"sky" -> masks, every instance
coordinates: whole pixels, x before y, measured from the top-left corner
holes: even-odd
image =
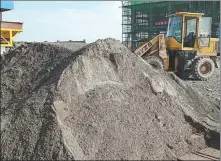
[[[56,40],[64,41],[73,40],[77,41],[85,39],[88,44],[97,40],[109,37],[121,40],[122,30],[122,25],[121,27],[122,19],[121,2],[119,1],[64,1],[15,1],[14,10],[4,12],[2,17],[4,21],[8,21],[23,22],[23,32],[19,34],[15,37],[15,41],[58,41]]]

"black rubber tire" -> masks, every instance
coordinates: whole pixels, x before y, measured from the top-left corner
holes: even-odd
[[[215,69],[215,65],[213,61],[214,60],[212,60],[208,57],[197,57],[193,62],[192,66],[192,70],[194,78],[205,81],[209,79],[213,74]]]
[[[161,59],[155,56],[148,56],[144,58],[154,69],[163,70],[164,68],[164,67],[163,63]]]

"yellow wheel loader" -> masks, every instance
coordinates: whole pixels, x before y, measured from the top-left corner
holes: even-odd
[[[184,76],[184,72],[192,75],[195,79],[206,80],[212,76],[215,68],[219,68],[216,61],[217,57],[221,55],[218,51],[219,43],[219,38],[211,38],[211,31],[212,17],[203,17],[203,13],[197,13],[179,12],[169,16],[169,20],[166,38],[163,34],[158,35],[148,42],[141,45],[132,52],[139,55],[155,68],[159,69],[163,69],[167,71],[175,71],[182,79]]]

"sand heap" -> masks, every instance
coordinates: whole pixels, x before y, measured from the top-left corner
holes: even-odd
[[[4,56],[1,66],[2,82],[1,80],[2,92],[1,99],[2,103],[1,124],[1,138],[2,142],[1,159],[19,159],[26,160],[45,159],[49,160],[54,159],[146,159],[174,159],[188,152],[201,149],[209,146],[219,148],[219,111],[215,105],[199,94],[174,75],[152,69],[147,63],[138,56],[132,53],[118,41],[111,39],[97,41],[75,52],[70,50],[49,44],[25,43],[10,51]]]

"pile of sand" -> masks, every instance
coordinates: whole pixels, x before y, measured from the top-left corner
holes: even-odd
[[[219,148],[219,111],[215,105],[199,94],[174,75],[155,70],[138,56],[132,53],[118,41],[110,39],[96,41],[75,52],[54,45],[34,43],[26,43],[7,53],[2,60],[1,68],[2,79],[1,83],[2,89],[1,137],[2,141],[1,159],[20,159],[24,160],[35,159],[108,159],[156,159],[160,160],[169,159],[174,159],[188,152],[201,149],[209,146]]]

